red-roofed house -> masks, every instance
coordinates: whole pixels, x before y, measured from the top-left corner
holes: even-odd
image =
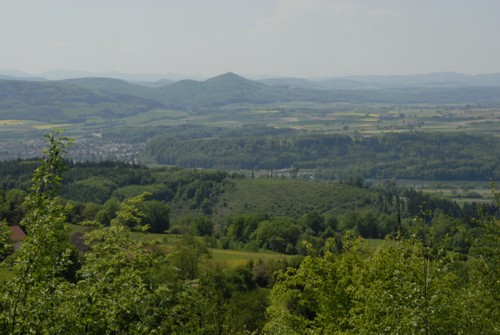
[[[11,229],[11,233],[10,237],[14,244],[14,249],[18,251],[22,242],[26,237],[26,235],[25,233],[20,226],[16,225],[14,226],[9,226],[10,231]]]

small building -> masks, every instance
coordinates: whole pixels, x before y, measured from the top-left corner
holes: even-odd
[[[8,226],[11,231],[10,239],[12,240],[14,248],[15,251],[19,250],[23,240],[27,237],[25,233],[21,227],[17,225],[13,226]]]

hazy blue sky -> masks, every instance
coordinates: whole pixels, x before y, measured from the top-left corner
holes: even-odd
[[[500,72],[500,0],[234,0],[0,0],[0,69],[16,69],[32,73],[37,73],[54,69],[73,69],[97,72],[116,71],[128,73],[182,73],[209,76],[231,71],[248,76],[271,75],[311,77],[326,77],[359,74],[411,74],[450,71],[474,74]]]

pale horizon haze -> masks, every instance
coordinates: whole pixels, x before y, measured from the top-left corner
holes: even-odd
[[[147,73],[178,73],[207,77],[227,72],[233,72],[247,76],[280,76],[314,78],[355,75],[398,74],[423,74],[435,72],[458,72],[467,74],[500,73],[500,1],[496,0],[342,0],[142,0],[88,0],[84,1],[52,0],[0,0],[0,70],[13,69],[35,74],[58,69],[94,72]]]

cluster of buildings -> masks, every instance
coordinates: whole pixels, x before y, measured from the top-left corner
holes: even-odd
[[[68,149],[67,158],[80,162],[89,161],[119,161],[137,164],[145,148],[145,143],[138,144],[120,143],[116,143],[108,142],[98,138],[83,138],[75,140]],[[37,157],[41,157],[43,150],[47,145],[43,139],[39,139],[23,143],[19,142],[14,142],[0,141],[0,160],[23,159],[27,159]]]

